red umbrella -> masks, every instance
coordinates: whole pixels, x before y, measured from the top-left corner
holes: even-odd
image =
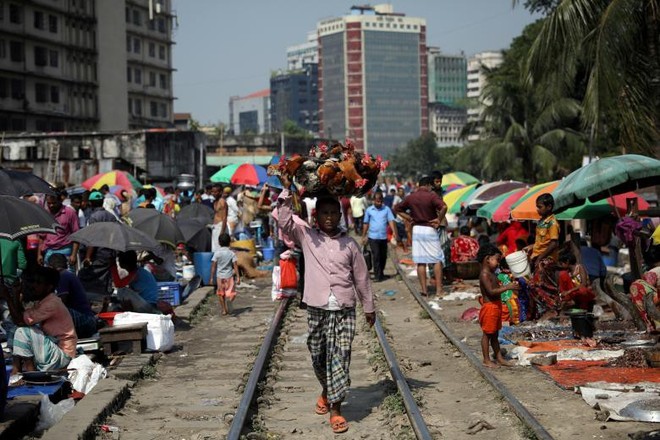
[[[258,165],[250,164],[241,164],[235,171],[231,177],[231,183],[239,185],[251,185],[256,186],[266,181],[268,177],[266,169]]]

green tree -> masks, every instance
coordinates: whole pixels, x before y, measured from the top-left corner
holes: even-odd
[[[454,170],[453,164],[453,160],[459,148],[453,147],[439,148],[437,145],[437,139],[434,133],[430,132],[422,135],[418,138],[410,141],[405,147],[397,149],[389,158],[390,164],[388,171],[397,173],[406,177],[418,177],[436,170],[446,172]]]
[[[530,79],[536,88],[546,90],[555,96],[563,96],[584,78],[585,93],[582,100],[584,125],[593,135],[595,144],[607,142],[606,135],[610,133],[618,136],[617,143],[626,151],[635,151],[649,154],[658,153],[660,110],[660,0],[564,0],[547,18],[531,49],[527,67]]]

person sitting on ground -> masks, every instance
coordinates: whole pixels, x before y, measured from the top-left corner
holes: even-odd
[[[84,288],[78,277],[73,273],[67,270],[67,264],[66,257],[60,254],[54,254],[49,261],[49,266],[59,272],[59,282],[57,288],[57,294],[69,311],[73,320],[76,333],[79,338],[88,338],[94,335],[97,330],[97,326],[96,317],[91,307]]]
[[[480,247],[479,242],[470,236],[470,230],[468,226],[462,226],[459,231],[460,235],[452,240],[451,245],[451,261],[457,263],[462,262],[475,261]]]
[[[657,294],[660,290],[660,245],[653,245],[647,253],[647,258],[649,270],[644,273],[641,278],[633,282],[630,287],[629,295],[636,308],[647,327],[647,331],[652,331],[658,328],[660,323],[658,320],[657,307],[660,303],[660,295]]]
[[[161,314],[157,306],[159,294],[159,288],[153,275],[144,268],[138,265],[137,255],[135,251],[127,251],[118,254],[118,262],[120,267],[128,272],[127,277],[120,277],[116,262],[113,258],[110,267],[113,283],[118,290],[118,298],[120,302],[122,310],[143,313]]]
[[[0,282],[0,297],[7,299],[13,321],[17,326],[13,339],[13,362],[12,375],[24,371],[43,371],[65,368],[75,356],[76,351],[77,337],[71,315],[62,301],[54,292],[59,282],[59,273],[54,269],[42,266],[37,266],[25,275],[25,282],[17,282],[13,287],[11,295],[6,286]],[[27,308],[23,304],[30,304]]]
[[[578,264],[575,255],[569,250],[565,250],[559,256],[558,262],[559,268],[558,284],[559,288],[559,295],[562,305],[572,301],[577,308],[586,310],[591,312],[595,303],[595,295],[590,286],[589,278],[586,269],[582,264]]]
[[[235,285],[240,284],[240,275],[238,267],[238,260],[236,255],[229,247],[231,239],[227,233],[222,233],[218,239],[220,248],[212,256],[211,274],[207,285],[217,285],[216,291],[219,301],[222,315],[227,315],[229,312],[226,300],[233,302],[236,295]],[[215,275],[215,283],[212,283]]]
[[[511,366],[503,357],[501,353],[498,339],[499,331],[502,326],[502,309],[501,294],[509,290],[516,291],[520,289],[518,282],[514,282],[501,286],[495,274],[499,266],[502,255],[501,251],[492,244],[486,244],[479,249],[477,259],[481,265],[481,270],[479,279],[482,305],[479,315],[479,322],[483,332],[481,343],[484,365],[493,368],[499,365],[506,366]],[[495,363],[490,359],[489,352],[489,345],[493,348]]]

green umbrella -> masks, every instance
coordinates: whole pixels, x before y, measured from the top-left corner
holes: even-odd
[[[595,161],[575,171],[565,178],[561,182],[553,193],[555,201],[555,210],[581,204],[587,199],[593,202],[613,195],[657,184],[660,173],[660,160],[645,156],[629,154],[606,158]]]
[[[212,182],[225,183],[230,183],[232,177],[236,170],[241,164],[231,164],[224,167],[209,178]]]

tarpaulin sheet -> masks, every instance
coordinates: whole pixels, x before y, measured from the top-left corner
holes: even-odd
[[[560,361],[553,365],[536,367],[546,373],[557,383],[564,388],[570,388],[587,384],[591,382],[598,381],[613,383],[630,384],[641,382],[647,382],[660,383],[660,368],[640,368],[606,367],[607,361]]]

